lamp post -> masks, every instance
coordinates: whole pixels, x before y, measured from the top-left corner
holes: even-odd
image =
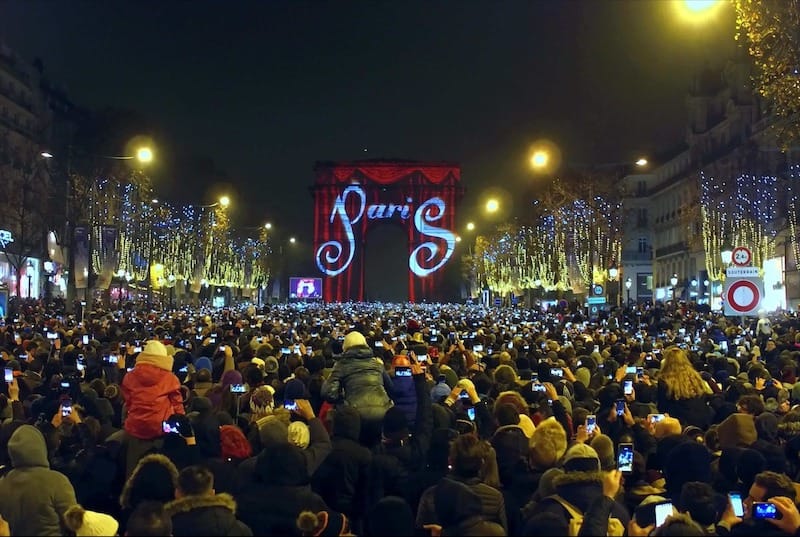
[[[678,279],[677,274],[673,274],[673,275],[670,279],[670,283],[672,287],[672,298],[673,302],[675,301],[676,297],[676,291],[675,289],[677,285],[678,281]]]
[[[29,258],[26,265],[26,274],[28,282],[28,286],[27,295],[28,299],[32,299],[32,274],[34,266],[33,262]]]
[[[619,273],[619,269],[617,268],[616,264],[612,264],[608,271],[608,275],[610,280],[616,282],[618,287],[621,284],[618,280]],[[616,288],[616,295],[614,299],[614,305],[618,305],[619,301],[619,296],[621,293],[621,287]]]
[[[631,302],[630,299],[630,292],[632,285],[632,281],[630,277],[628,277],[625,281],[625,286],[627,294],[627,304],[629,307]]]
[[[173,274],[169,274],[168,279],[170,290],[170,308],[173,309],[175,308],[174,297],[174,291],[176,283],[176,278]]]

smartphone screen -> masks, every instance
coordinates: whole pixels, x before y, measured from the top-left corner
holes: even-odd
[[[594,431],[596,426],[596,415],[588,415],[586,419],[586,428],[587,434],[591,435]]]
[[[245,393],[245,386],[242,384],[231,384],[230,387],[230,392],[233,393]]]
[[[740,517],[740,518],[744,516],[744,509],[742,500],[740,492],[730,492],[728,496],[735,516]]]
[[[620,416],[624,415],[625,405],[625,404],[624,400],[617,400],[616,403],[616,412],[618,416]]]
[[[411,377],[412,375],[411,369],[408,367],[399,367],[395,368],[395,376],[398,377]]]
[[[61,409],[62,413],[62,417],[70,416],[72,412],[72,405],[71,401],[64,401],[66,402],[62,403]]]
[[[475,421],[475,415],[476,415],[474,407],[469,407],[467,410],[467,414],[469,418],[471,421]]]
[[[634,455],[632,443],[619,443],[617,466],[618,470],[624,473],[630,473],[633,469],[633,461]]]
[[[668,517],[673,514],[673,507],[671,502],[664,502],[655,505],[655,523],[656,527],[662,526]]]
[[[476,352],[482,352],[483,350],[483,345],[479,344],[477,344],[473,346],[473,350]]]
[[[290,400],[288,400],[284,402],[284,408],[288,410],[296,410],[297,406],[296,401]]]
[[[752,517],[755,519],[776,519],[778,516],[778,512],[777,508],[774,503],[768,502],[753,502],[753,508]]]
[[[624,394],[627,395],[631,395],[633,392],[633,381],[631,380],[625,380],[624,383]]]
[[[5,382],[9,384],[13,382],[13,369],[11,368],[5,368],[4,370],[4,374]]]

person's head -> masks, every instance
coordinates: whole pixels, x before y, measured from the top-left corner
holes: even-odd
[[[717,516],[714,491],[710,484],[698,481],[692,481],[690,482],[685,482],[681,490],[678,508],[682,512],[688,513],[694,521],[698,522],[701,526],[706,527],[715,523]]]
[[[468,435],[461,435],[452,442],[450,446],[449,457],[452,468],[452,472],[456,475],[463,478],[471,478],[478,477],[484,464],[487,453],[487,445],[475,436],[468,433]]]
[[[200,465],[185,467],[178,476],[175,494],[176,498],[187,496],[205,496],[214,494],[214,477],[210,470]]]
[[[743,413],[749,414],[753,416],[757,416],[764,412],[765,408],[764,403],[760,396],[752,394],[741,397],[737,403],[737,411]]]
[[[125,535],[127,537],[156,537],[172,535],[172,520],[170,515],[165,511],[164,506],[161,502],[153,501],[144,501],[137,506],[128,518]]]
[[[768,471],[757,474],[753,483],[750,487],[748,496],[744,502],[747,514],[751,516],[751,507],[754,502],[765,502],[774,497],[781,496],[789,497],[794,502],[796,499],[796,492],[793,483],[789,477],[784,474]]]
[[[656,529],[652,534],[655,537],[704,537],[706,534],[705,530],[688,515],[679,513],[669,516],[662,526]]]
[[[368,511],[366,518],[366,535],[379,535],[388,537],[414,535],[414,514],[411,508],[405,499],[395,496],[389,496],[379,499],[376,504]]]
[[[120,498],[120,506],[126,509],[134,508],[143,501],[150,500],[165,502],[173,500],[177,482],[178,472],[176,467],[166,456],[158,454],[150,454],[141,459],[124,485]]]

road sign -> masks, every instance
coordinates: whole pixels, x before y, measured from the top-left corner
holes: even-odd
[[[590,317],[595,317],[599,315],[599,313],[602,309],[603,308],[599,305],[590,305],[589,308],[589,313]]]
[[[602,296],[598,296],[600,297],[587,297],[587,304],[591,305],[594,304],[601,305],[606,303],[606,298]]]
[[[757,314],[760,307],[761,301],[764,295],[763,279],[757,278],[740,278],[727,280],[725,283],[725,288],[723,292],[724,302],[724,311],[725,315],[734,316],[744,316]]]
[[[759,275],[759,271],[758,267],[730,267],[726,269],[726,278],[757,278]]]
[[[752,252],[747,248],[743,246],[738,246],[732,251],[732,255],[731,260],[734,265],[738,267],[744,267],[749,266],[752,260]]]
[[[600,296],[604,294],[604,286],[601,284],[593,284],[592,287],[592,294],[595,296]]]

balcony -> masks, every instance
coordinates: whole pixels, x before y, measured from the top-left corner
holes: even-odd
[[[624,250],[621,256],[623,263],[634,262],[648,262],[652,260],[652,251],[641,252],[637,250]]]
[[[686,251],[688,250],[688,244],[684,241],[682,241],[665,247],[659,248],[655,250],[655,258],[659,258]]]

